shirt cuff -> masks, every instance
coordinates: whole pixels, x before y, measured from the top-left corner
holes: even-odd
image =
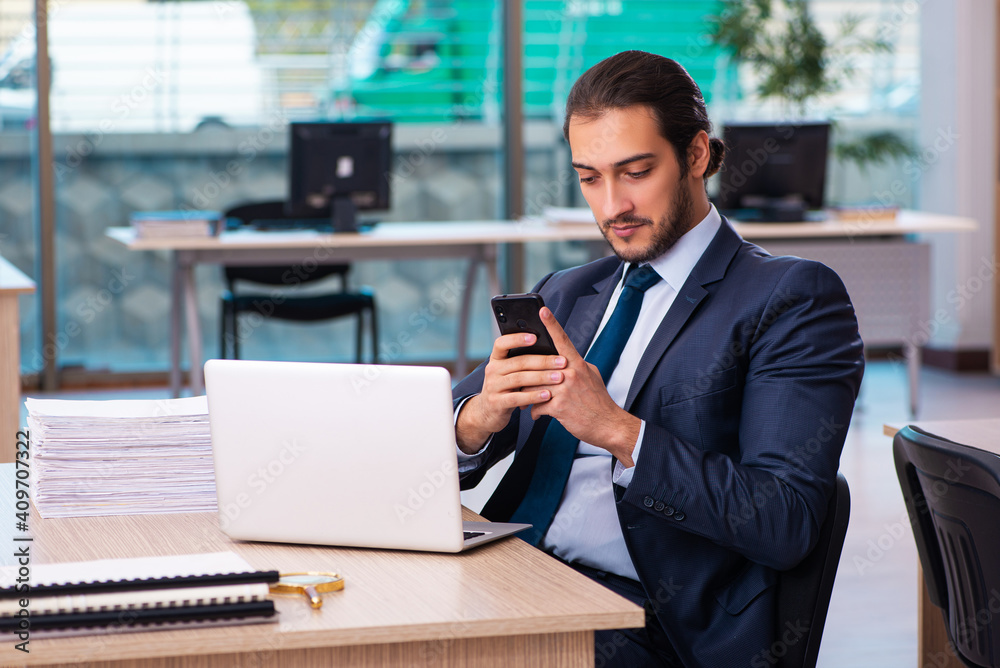
[[[612,478],[613,483],[622,487],[628,487],[634,473],[635,466],[626,468],[620,461],[616,460]],[[642,419],[638,438],[633,450],[632,457],[634,464],[638,462],[642,442],[646,425],[646,422]]]
[[[457,447],[459,471],[461,473],[474,469],[478,463],[477,459],[485,452],[492,440],[492,434],[486,441],[481,449],[473,454],[467,454]],[[462,399],[454,412],[454,424],[457,425],[458,416],[467,401],[478,394],[472,394]]]

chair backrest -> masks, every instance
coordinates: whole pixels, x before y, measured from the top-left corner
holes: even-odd
[[[850,490],[845,477],[838,472],[834,493],[829,501],[825,520],[821,526],[819,540],[811,552],[795,568],[778,573],[775,641],[782,646],[772,648],[773,657],[779,659],[778,665],[787,668],[813,668],[816,664],[834,583],[847,531],[850,514]]]
[[[958,655],[968,666],[1000,666],[1000,624],[997,620],[1000,605],[1000,455],[947,440],[909,425],[896,434],[893,445],[895,465],[914,535],[930,600],[942,610],[950,639]]]
[[[342,286],[346,286],[346,275],[350,268],[350,264],[321,265],[304,263],[299,271],[293,271],[290,275],[288,266],[224,266],[224,274],[229,288],[232,292],[234,282],[240,280],[269,285],[283,285],[307,283],[325,278],[332,275],[340,276]],[[251,226],[261,221],[268,221],[275,223],[281,221],[291,222],[301,220],[329,220],[330,215],[329,211],[309,216],[286,214],[284,200],[271,200],[238,205],[223,212],[223,219],[227,221],[227,226]]]

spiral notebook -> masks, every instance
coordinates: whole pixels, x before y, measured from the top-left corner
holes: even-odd
[[[213,553],[32,565],[29,583],[24,583],[17,566],[0,567],[0,632],[17,633],[24,617],[29,617],[31,632],[44,631],[60,634],[129,630],[145,630],[196,625],[266,621],[275,615],[273,602],[268,599],[268,583],[277,582],[278,571],[257,571],[234,552]]]

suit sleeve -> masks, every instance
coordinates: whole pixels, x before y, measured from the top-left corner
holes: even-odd
[[[648,423],[633,478],[620,500],[627,515],[650,523],[668,522],[680,530],[692,532],[774,569],[788,569],[800,562],[815,544],[839,465],[839,460],[863,372],[863,354],[854,311],[842,282],[833,271],[817,262],[797,261],[778,280],[760,317],[743,323],[737,354],[746,373],[740,400],[726,410],[738,412],[738,433],[728,435],[730,442],[700,447],[676,437],[663,425]],[[666,517],[649,506],[649,498],[669,499],[681,516]]]
[[[506,457],[514,450],[517,443],[522,413],[521,409],[515,409],[506,427],[494,434],[485,451],[480,455],[476,467],[460,473],[460,485],[463,490],[475,487],[491,467]],[[487,359],[465,378],[457,384],[453,390],[453,405],[456,410],[463,401],[470,396],[481,392],[484,380],[485,368],[489,360]],[[533,287],[532,292],[540,292],[553,274],[551,273],[544,277]]]

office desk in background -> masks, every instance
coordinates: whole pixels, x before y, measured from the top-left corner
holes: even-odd
[[[834,269],[844,282],[856,311],[861,337],[867,347],[901,347],[908,371],[910,413],[915,416],[919,411],[919,382],[920,350],[937,327],[930,315],[931,293],[931,248],[929,242],[912,240],[911,235],[923,233],[953,233],[976,230],[976,223],[973,219],[902,210],[894,220],[830,221],[815,223],[770,224],[744,224],[736,227],[743,236],[776,255],[792,255],[819,261]]]
[[[319,668],[329,666],[481,666],[485,667],[594,666],[593,630],[643,626],[644,610],[518,539],[511,538],[457,555],[229,541],[218,529],[216,514],[152,515],[42,520],[34,510],[30,519],[32,563],[212,552],[234,550],[255,568],[285,571],[337,571],[345,577],[345,590],[325,594],[322,608],[314,611],[302,595],[276,596],[278,622],[197,629],[121,633],[47,639],[31,636],[29,655],[18,651],[6,640],[0,648],[0,665],[44,665],[68,663],[121,668],[152,666],[242,667],[281,665]],[[337,510],[316,513],[317,521],[334,521]],[[477,516],[465,510],[467,520]]]
[[[181,389],[181,311],[185,313],[192,395],[202,392],[201,366],[203,361],[193,268],[197,264],[295,264],[307,260],[329,263],[378,259],[460,258],[469,259],[459,321],[455,378],[464,376],[467,369],[467,348],[472,289],[479,264],[485,265],[492,295],[501,292],[497,271],[497,255],[500,244],[604,239],[594,223],[545,224],[534,219],[521,222],[493,221],[402,223],[381,223],[368,233],[350,234],[251,232],[226,233],[219,237],[183,239],[137,239],[131,228],[109,228],[107,235],[133,251],[169,250],[173,256],[171,331],[171,387],[176,397]],[[858,313],[862,336],[868,345],[903,344],[910,373],[910,399],[913,412],[917,407],[920,327],[927,325],[929,308],[930,245],[909,240],[908,235],[932,232],[956,232],[974,230],[977,224],[970,219],[903,210],[895,220],[832,221],[793,223],[736,223],[736,230],[745,238],[776,254],[792,254],[824,262],[838,272],[846,283]]]
[[[918,564],[918,668],[931,665],[937,668],[963,668],[964,664],[948,649],[949,642],[946,627],[941,610],[930,601],[922,570]],[[1000,455],[1000,418],[994,419],[943,421],[918,421],[911,424],[929,433],[966,445]],[[882,429],[886,436],[893,437],[905,424],[886,424]]]
[[[18,297],[35,291],[35,283],[6,260],[0,257],[0,436],[2,444],[0,448],[0,462],[14,462],[16,442],[15,433],[20,429],[19,422],[21,395],[19,339],[20,335]]]
[[[203,357],[193,267],[198,264],[243,265],[316,263],[327,264],[381,259],[386,260],[455,258],[469,260],[461,303],[457,339],[456,377],[464,377],[467,367],[468,333],[472,294],[478,266],[485,266],[491,294],[500,294],[497,264],[499,244],[602,238],[593,225],[547,226],[500,221],[470,221],[464,222],[381,223],[369,231],[356,234],[325,234],[307,231],[285,232],[262,232],[244,231],[224,233],[220,237],[175,239],[137,239],[132,228],[110,228],[106,234],[131,250],[170,250],[173,256],[171,331],[171,387],[175,396],[179,395],[181,384],[180,353],[181,311],[183,306],[189,352],[190,387],[192,394],[201,394]]]

